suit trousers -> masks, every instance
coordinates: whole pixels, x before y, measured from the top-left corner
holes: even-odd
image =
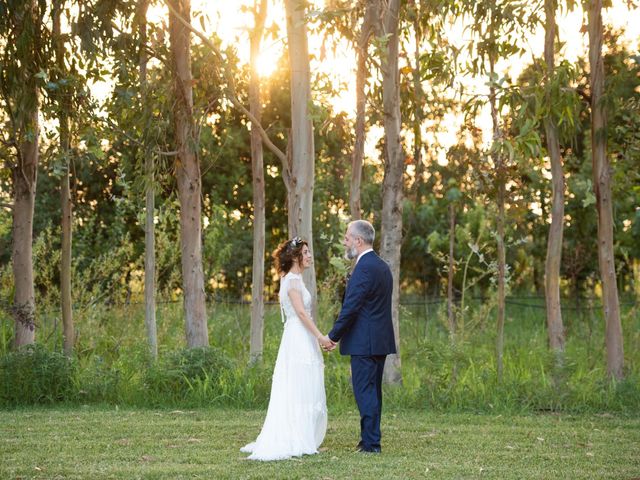
[[[386,355],[365,356],[351,355],[351,368],[353,389],[355,398],[361,416],[361,443],[364,450],[380,450],[381,433],[380,426],[382,406],[382,379]]]

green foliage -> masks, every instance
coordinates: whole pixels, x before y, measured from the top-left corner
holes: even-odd
[[[41,345],[33,344],[21,348],[17,351],[6,354],[0,357],[0,405],[9,406],[32,404],[45,404],[71,400],[74,394],[74,388],[73,380],[76,373],[76,363],[58,352],[51,352]]]
[[[195,403],[200,405],[219,402],[219,395],[229,395],[228,388],[226,392],[224,386],[228,381],[228,377],[224,374],[232,369],[232,362],[218,349],[211,347],[207,348],[192,348],[173,352],[161,358],[159,362],[152,364],[145,374],[144,381],[144,388],[148,393],[148,397],[152,402],[161,398],[163,404],[181,403],[187,399],[187,403]]]
[[[122,381],[122,370],[115,366],[111,366],[102,356],[97,354],[79,359],[79,365],[78,374],[75,379],[76,397],[78,402],[87,403],[111,403],[116,404],[120,402],[123,396],[123,391],[120,389],[126,389],[126,385]]]
[[[6,265],[10,262],[11,242],[11,216],[11,212],[4,208],[0,208],[0,265]],[[1,178],[0,180],[0,188],[2,185]]]
[[[634,412],[640,410],[640,336],[632,334],[639,326],[636,310],[624,309],[623,322],[627,370],[625,380],[618,383],[607,381],[601,312],[597,309],[586,319],[566,309],[564,317],[568,333],[565,357],[560,365],[548,351],[542,304],[533,302],[531,307],[514,306],[508,298],[503,382],[496,380],[493,323],[495,299],[469,299],[458,311],[458,330],[453,344],[447,328],[446,305],[402,306],[401,323],[403,386],[385,388],[385,408],[394,411],[405,409],[425,409],[438,411],[527,413],[538,412]],[[265,343],[262,363],[250,365],[248,346],[249,310],[246,306],[210,305],[210,338],[216,339],[216,347],[185,350],[181,340],[183,328],[180,304],[171,304],[159,310],[158,337],[160,341],[160,357],[155,363],[150,360],[144,340],[143,308],[139,306],[116,309],[94,309],[81,313],[76,360],[70,361],[51,349],[61,349],[61,339],[51,322],[42,323],[41,331],[48,339],[49,345],[32,347],[37,354],[9,353],[7,341],[0,359],[2,366],[2,403],[8,405],[61,402],[88,404],[108,404],[180,408],[215,405],[236,408],[267,408],[273,369],[282,331],[278,307],[268,306],[265,318]],[[354,409],[348,358],[335,353],[324,355],[327,401],[332,411],[345,411]],[[329,329],[336,312],[335,285],[321,287],[319,323],[322,331]],[[10,320],[3,316],[0,332],[8,340],[11,333]]]
[[[495,175],[488,152],[509,160],[502,179],[507,179],[507,261],[514,291],[541,292],[550,190],[544,157],[542,120],[547,115],[559,124],[567,187],[562,288],[579,302],[581,292],[591,295],[597,282],[596,223],[590,156],[586,63],[561,61],[548,80],[539,60],[516,81],[491,70],[491,65],[523,52],[521,41],[540,20],[540,6],[510,0],[439,5],[418,1],[403,12],[419,32],[404,27],[401,34],[413,42],[413,33],[425,42],[400,72],[403,130],[416,132],[414,158],[407,157],[407,178],[416,170],[405,200],[401,272],[404,295],[423,298],[443,292],[443,266],[448,264],[448,206],[456,207],[454,291],[461,301],[455,312],[461,329],[457,343],[450,342],[443,312],[412,314],[404,309],[402,327],[404,388],[387,390],[394,406],[489,411],[531,411],[632,410],[638,406],[638,342],[632,309],[625,320],[628,379],[618,385],[604,381],[600,314],[566,315],[570,336],[563,366],[547,355],[542,312],[513,314],[507,333],[504,382],[495,382],[490,324],[494,300],[495,249],[492,229]],[[66,54],[70,72],[56,72],[47,61],[48,23],[29,20],[21,30],[15,20],[27,4],[13,0],[0,0],[0,39],[6,47],[0,67],[4,132],[0,150],[3,165],[13,166],[18,137],[33,138],[32,129],[15,130],[37,96],[23,94],[25,84],[35,82],[43,94],[43,114],[48,121],[56,113],[53,97],[65,87],[73,91],[73,152],[56,152],[56,136],[45,124],[34,221],[34,256],[40,350],[43,365],[55,364],[61,342],[58,307],[59,229],[59,176],[68,159],[73,165],[74,195],[73,296],[77,329],[77,359],[70,362],[72,386],[38,401],[34,392],[5,387],[19,396],[8,402],[68,401],[142,405],[223,405],[265,407],[281,329],[277,314],[268,311],[263,365],[248,367],[248,316],[244,306],[209,304],[215,349],[197,353],[183,350],[183,321],[179,305],[161,309],[158,326],[162,345],[159,363],[150,363],[144,347],[141,310],[135,304],[141,297],[144,212],[141,193],[151,185],[157,193],[156,240],[159,300],[172,302],[180,298],[179,207],[175,193],[171,82],[166,37],[158,24],[150,24],[149,65],[146,89],[140,86],[138,31],[133,27],[135,2],[108,1],[64,10],[71,28]],[[246,298],[251,282],[252,216],[250,148],[246,120],[223,99],[227,83],[206,47],[197,41],[191,50],[194,79],[194,116],[198,124],[198,152],[202,173],[204,267],[209,297]],[[327,106],[341,89],[328,74],[313,74],[316,163],[313,212],[314,250],[320,295],[321,322],[325,330],[335,316],[345,266],[338,260],[348,188],[353,121]],[[609,153],[612,159],[617,271],[623,288],[631,283],[631,266],[640,256],[640,151],[639,66],[637,56],[623,48],[615,33],[607,35],[606,75]],[[442,38],[444,17],[451,9],[456,17],[473,15],[468,73],[483,75],[496,92],[503,137],[483,151],[480,128],[471,122],[457,133],[458,143],[446,153],[447,166],[440,166],[438,136],[447,116],[462,110],[473,116],[487,100],[484,94],[475,95],[464,108],[451,94],[459,51]],[[291,118],[286,53],[272,79],[263,79],[263,122],[274,142],[284,151]],[[11,369],[19,363],[9,352],[12,327],[9,307],[13,294],[10,259],[11,213],[3,208],[0,215],[0,350]],[[265,150],[266,234],[267,253],[286,237],[286,196],[277,159]],[[336,32],[354,42],[362,16],[362,4],[338,0],[313,27],[321,33]],[[337,355],[326,356],[327,396],[336,409],[353,406],[346,360]],[[362,214],[378,226],[383,169],[374,156],[363,165]],[[247,98],[248,70],[231,47],[225,53],[240,101]],[[114,82],[113,95],[102,105],[94,104],[86,84],[101,79]],[[382,124],[379,81],[370,79],[368,124]],[[154,184],[142,167],[149,154],[157,158]],[[10,192],[11,167],[0,170],[0,190]],[[274,298],[275,284],[267,268],[267,296]],[[465,292],[486,298],[479,306],[464,298]],[[371,51],[383,49],[386,37],[374,38]],[[36,18],[46,14],[46,2],[39,0]]]

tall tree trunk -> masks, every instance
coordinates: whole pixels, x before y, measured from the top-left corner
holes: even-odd
[[[614,256],[613,221],[611,183],[611,170],[607,153],[607,120],[604,99],[604,71],[602,51],[603,34],[602,15],[602,0],[589,0],[589,51],[591,94],[591,132],[593,175],[593,185],[598,216],[598,255],[603,294],[603,304],[606,329],[607,373],[611,378],[622,379],[624,361],[622,333]]]
[[[62,216],[61,221],[62,239],[61,246],[60,285],[63,331],[63,348],[66,356],[72,356],[75,337],[72,310],[71,282],[72,234],[73,213],[70,186],[70,134],[69,115],[71,111],[70,88],[59,85],[57,99],[61,156],[64,160],[64,170],[61,180],[61,208]],[[58,80],[64,79],[66,70],[64,58],[65,48],[65,42],[61,32],[61,15],[64,8],[64,0],[55,2],[53,13],[53,39],[55,46],[55,52]]]
[[[33,222],[38,156],[38,110],[36,109],[24,119],[24,128],[34,133],[32,139],[22,141],[19,147],[18,163],[13,172],[14,196],[13,221],[13,240],[12,263],[15,287],[13,308],[15,323],[15,331],[14,344],[15,348],[35,342],[35,296],[33,278],[32,246],[33,238]],[[32,93],[37,96],[37,89],[33,88]]]
[[[309,109],[311,102],[310,73],[305,12],[305,2],[301,0],[285,0],[289,57],[291,74],[291,118],[292,126],[290,136],[291,173],[292,187],[289,192],[289,237],[299,235],[308,242],[311,252],[313,252],[312,212],[314,181],[314,145],[313,126]],[[313,263],[310,269],[305,270],[304,277],[312,296],[314,318],[317,318],[317,293],[315,269]]]
[[[450,343],[455,347],[457,334],[457,329],[456,314],[454,308],[454,292],[453,285],[454,281],[455,265],[454,251],[455,243],[455,236],[456,214],[455,205],[452,201],[449,205],[449,218],[450,222],[449,239],[449,256],[448,275],[447,296],[448,318]],[[451,371],[450,388],[453,388],[457,380],[457,362],[454,357],[451,367]]]
[[[208,336],[202,260],[201,215],[201,180],[193,113],[192,79],[190,57],[190,30],[177,19],[174,14],[170,13],[169,20],[174,99],[173,110],[177,156],[175,162],[180,209],[181,245],[181,261],[183,281],[185,321],[187,346],[192,347],[208,346]],[[188,22],[190,22],[190,0],[169,0],[175,11]]]
[[[497,273],[498,277],[497,286],[497,321],[496,344],[496,368],[498,382],[502,381],[503,371],[504,332],[505,314],[505,284],[506,256],[504,238],[505,208],[505,176],[504,159],[500,153],[493,154],[493,160],[496,172],[497,192],[496,200],[497,204],[496,234],[497,248]],[[493,136],[494,141],[500,140],[502,136],[500,128],[496,103],[496,91],[495,87],[492,83],[490,86],[490,104],[492,120]],[[493,57],[491,55],[489,59],[490,67],[490,76],[494,79],[495,69],[495,65]],[[496,41],[492,38],[492,42]]]
[[[62,221],[61,222],[62,234],[60,278],[61,284],[60,288],[63,329],[63,344],[64,354],[69,357],[73,354],[75,338],[72,305],[72,297],[71,290],[72,286],[71,277],[72,245],[73,206],[71,197],[70,184],[70,176],[71,172],[69,159],[67,158],[61,184]],[[63,119],[60,117],[61,127],[61,146],[63,150],[69,151],[69,145],[68,129],[66,133],[67,138],[63,138],[62,130]]]
[[[402,235],[404,156],[400,138],[401,122],[399,87],[399,70],[398,66],[399,54],[399,0],[391,0],[382,7],[383,14],[381,34],[387,36],[387,47],[381,58],[381,64],[383,83],[383,109],[386,153],[383,186],[383,197],[381,239],[381,255],[390,265],[393,278],[392,313],[394,332],[398,353],[389,356],[385,365],[384,376],[385,383],[394,384],[402,383],[400,352],[399,319],[399,284]]]
[[[456,215],[454,202],[449,204],[449,218],[450,222],[449,239],[449,257],[448,274],[447,297],[447,309],[448,315],[449,333],[452,340],[455,339],[456,327],[456,321],[454,307],[454,292],[453,288],[455,261],[454,257],[455,237],[455,233]]]
[[[356,112],[354,149],[352,153],[352,172],[350,184],[350,195],[349,200],[351,219],[356,220],[361,218],[361,188],[363,160],[364,156],[366,99],[365,88],[368,72],[366,67],[368,56],[368,47],[377,16],[378,8],[378,0],[366,0],[365,14],[357,41],[356,50],[357,61],[356,82]]]
[[[18,53],[25,55],[20,60],[20,73],[23,86],[19,94],[20,99],[18,103],[21,107],[16,120],[18,133],[17,162],[13,165],[12,174],[14,195],[12,235],[13,242],[12,251],[12,265],[14,280],[14,303],[13,310],[15,325],[14,348],[33,343],[35,339],[35,300],[32,251],[33,233],[33,221],[39,153],[38,148],[39,126],[39,97],[35,74],[39,72],[39,60],[36,53],[28,48],[21,48]],[[14,16],[19,37],[27,37],[30,30],[39,37],[40,20],[38,12],[38,1],[29,0],[22,11],[8,13]],[[32,44],[39,44],[40,38],[30,38]]]
[[[414,40],[415,44],[414,57],[415,67],[412,72],[414,89],[414,120],[413,124],[414,144],[413,162],[415,166],[415,175],[411,195],[416,204],[419,204],[420,187],[422,180],[424,170],[424,166],[422,160],[422,118],[423,114],[422,109],[422,102],[423,96],[422,83],[420,71],[421,59],[421,30],[420,21],[421,17],[420,4],[419,0],[414,0],[414,7],[416,11],[413,24],[414,30]]]
[[[559,355],[563,352],[565,341],[560,299],[560,272],[562,252],[563,227],[564,217],[564,177],[556,123],[550,113],[544,120],[547,148],[550,159],[552,179],[552,193],[551,222],[548,239],[545,268],[545,294],[547,323],[549,347]],[[554,44],[556,32],[555,12],[556,0],[545,0],[545,12],[546,16],[545,29],[545,44],[544,53],[547,70],[547,87],[553,78],[555,66],[554,57]]]
[[[235,83],[234,78],[228,69],[222,69],[229,88],[226,92],[228,100],[252,122],[252,133],[254,129],[259,133],[264,145],[281,161],[282,169],[282,178],[287,191],[287,204],[289,212],[288,219],[288,228],[290,235],[296,235],[304,229],[299,226],[301,217],[291,214],[299,209],[301,203],[296,203],[296,197],[294,188],[298,181],[293,176],[292,168],[293,160],[292,134],[288,136],[288,144],[286,152],[282,152],[270,139],[260,122],[239,100],[235,93]],[[184,27],[198,36],[215,54],[220,61],[224,61],[224,57],[218,47],[205,35],[196,29],[187,21],[180,14],[171,3],[167,3],[171,12]],[[317,309],[315,279],[315,270],[305,273],[305,277],[312,290],[314,319]],[[309,241],[311,246],[311,233],[309,229]],[[309,77],[308,70],[308,56],[307,59],[307,78]],[[311,142],[313,142],[313,134],[311,130]],[[310,85],[308,89],[310,99]],[[296,55],[298,61],[300,56]]]
[[[506,256],[504,239],[505,207],[505,184],[503,175],[499,174],[498,181],[497,205],[498,209],[497,220],[497,240],[498,280],[497,303],[497,324],[496,347],[497,378],[500,383],[503,377],[504,326],[505,322],[505,272]]]
[[[145,314],[145,326],[150,353],[153,359],[158,357],[155,287],[156,262],[155,251],[155,226],[154,222],[155,206],[155,163],[154,154],[149,151],[145,140],[143,153],[144,157],[145,183],[145,256],[144,264],[145,272],[144,292]],[[148,61],[147,50],[147,15],[149,0],[139,0],[138,7],[139,49],[139,68],[141,97],[143,108],[147,106],[147,67]]]
[[[640,306],[640,259],[635,258],[631,261],[633,262],[632,266],[633,274],[633,281],[636,304]]]
[[[252,302],[250,336],[250,358],[252,363],[259,362],[263,353],[264,299],[265,225],[265,186],[262,141],[258,126],[252,123],[251,130],[251,145],[254,217],[253,222],[253,259],[252,282]],[[251,34],[250,43],[251,73],[249,92],[250,111],[259,123],[261,119],[261,100],[259,75],[256,68],[267,10],[267,0],[260,0],[259,7],[257,1],[254,2],[254,12],[255,26]]]

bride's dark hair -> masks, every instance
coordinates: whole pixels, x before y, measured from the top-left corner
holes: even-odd
[[[277,272],[281,275],[286,274],[292,267],[296,259],[301,266],[303,259],[302,251],[304,246],[309,244],[297,236],[292,239],[282,242],[275,250],[272,254],[273,259],[274,259]]]

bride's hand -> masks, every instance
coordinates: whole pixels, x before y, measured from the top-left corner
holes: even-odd
[[[327,351],[331,351],[336,347],[336,343],[331,340],[327,335],[323,335],[319,337],[318,336],[318,341],[323,350]]]

